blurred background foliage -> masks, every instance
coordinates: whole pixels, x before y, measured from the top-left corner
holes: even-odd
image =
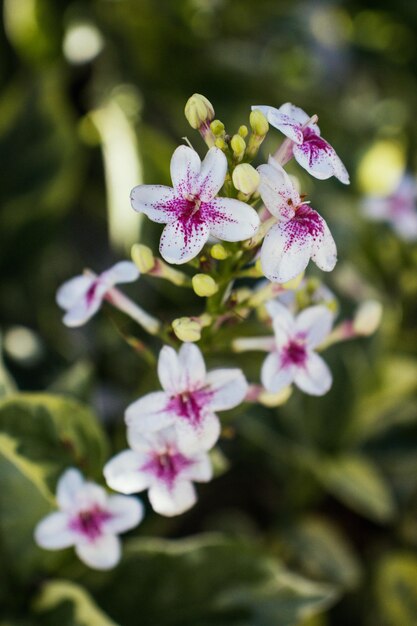
[[[0,312],[3,358],[0,368],[0,389],[6,398],[0,408],[0,525],[2,626],[46,624],[69,626],[123,624],[273,626],[412,626],[417,624],[417,299],[417,246],[403,242],[385,225],[365,222],[358,207],[364,193],[386,193],[394,187],[404,169],[416,171],[417,47],[417,4],[408,0],[352,1],[248,0],[3,0],[0,39]],[[186,515],[169,520],[151,514],[127,542],[126,557],[114,573],[90,573],[68,553],[44,553],[31,542],[33,525],[49,510],[57,476],[68,465],[79,465],[89,476],[99,480],[103,458],[124,446],[123,409],[134,397],[155,386],[155,375],[119,334],[127,332],[145,338],[123,318],[108,309],[80,331],[65,329],[54,298],[58,285],[87,266],[99,271],[129,254],[130,245],[139,239],[156,247],[158,228],[131,212],[128,191],[139,182],[169,182],[169,158],[184,135],[203,154],[204,147],[182,116],[185,101],[194,91],[206,94],[231,133],[248,120],[249,105],[293,102],[319,117],[324,136],[333,144],[352,175],[348,190],[333,180],[317,182],[291,164],[315,205],[327,218],[339,247],[339,263],[326,282],[340,297],[344,317],[364,298],[375,297],[384,304],[383,326],[374,338],[333,347],[325,355],[334,373],[334,388],[321,400],[296,393],[279,409],[249,409],[235,419],[232,412],[225,418],[226,436],[215,456],[219,477],[199,490],[199,504]],[[148,309],[167,319],[200,311],[201,304],[186,291],[145,278],[127,291]],[[234,362],[236,358],[255,381],[262,357],[232,357],[227,350],[212,357],[212,364]],[[265,159],[280,138],[273,130],[262,148]],[[9,397],[18,389],[32,394]]]

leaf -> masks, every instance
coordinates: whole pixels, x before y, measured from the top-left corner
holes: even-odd
[[[216,535],[204,535],[193,539],[173,541],[142,539],[131,542],[125,551],[125,557],[111,578],[103,578],[103,584],[96,594],[101,605],[124,626],[137,626],[137,606],[141,607],[140,626],[193,626],[197,624],[201,626],[291,626],[297,624],[301,619],[322,611],[335,601],[337,595],[333,587],[316,583],[286,571],[278,561],[264,554],[254,545],[241,539],[231,539]],[[130,590],[133,580],[135,591]]]
[[[97,607],[93,599],[87,591],[77,584],[63,580],[53,580],[44,584],[40,593],[35,600],[33,606],[34,612],[42,614],[42,624],[60,624],[60,626],[117,626],[117,624],[107,616],[101,609]],[[70,610],[68,610],[68,604],[70,604]]]
[[[281,538],[291,556],[307,575],[320,580],[338,584],[348,589],[352,589],[358,585],[361,575],[360,563],[346,539],[338,529],[327,520],[311,516],[303,519],[284,532]]]
[[[371,460],[358,454],[352,454],[324,460],[320,464],[312,466],[318,478],[325,488],[335,497],[357,512],[377,522],[386,522],[393,518],[396,508],[390,489],[377,467]]]
[[[376,591],[381,616],[384,626],[415,626],[417,613],[417,558],[414,554],[408,553],[395,553],[384,557],[377,570]]]
[[[78,466],[88,477],[101,476],[103,464],[107,455],[107,445],[104,433],[93,413],[85,406],[69,398],[44,394],[19,394],[8,398],[0,403],[0,432],[5,432],[19,441],[18,452],[30,459],[48,465],[52,472],[51,480],[55,481],[61,472],[69,466]]]

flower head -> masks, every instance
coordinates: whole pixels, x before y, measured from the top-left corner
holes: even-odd
[[[261,165],[258,169],[261,175],[259,190],[265,205],[271,214],[279,220],[266,234],[261,251],[261,264],[266,277],[273,282],[285,283],[299,275],[307,266],[311,258],[322,271],[330,271],[334,268],[337,258],[336,246],[325,220],[313,209],[303,201],[283,168],[270,158],[268,164]]]
[[[417,241],[417,181],[411,175],[404,175],[395,190],[389,196],[370,196],[365,199],[363,205],[363,212],[365,216],[374,221],[386,221],[390,223],[398,235],[403,239],[407,241]]]
[[[139,271],[132,262],[122,261],[115,264],[113,267],[97,276],[91,272],[77,276],[64,283],[59,289],[56,297],[58,305],[66,311],[63,321],[67,326],[72,327],[80,326],[90,319],[99,309],[104,299],[108,296],[108,292],[118,283],[126,283],[135,281],[139,276]]]
[[[143,518],[143,505],[135,498],[117,495],[108,495],[103,488],[92,482],[86,482],[80,472],[75,469],[69,469],[63,474],[58,483],[56,497],[60,511],[52,513],[39,522],[35,529],[35,541],[43,548],[53,550],[74,546],[78,557],[91,568],[104,570],[114,567],[120,559],[121,551],[120,541],[117,535],[138,525]]]
[[[326,179],[334,176],[345,184],[349,184],[349,176],[347,170],[331,145],[320,136],[320,130],[314,119],[309,117],[303,110],[290,103],[285,103],[279,109],[265,105],[253,106],[251,110],[260,110],[266,117],[269,123],[290,139],[288,160],[293,156],[299,164],[313,176],[319,179]]]
[[[176,430],[173,426],[154,433],[140,434],[134,431],[129,433],[129,442],[131,449],[122,451],[108,462],[103,470],[107,483],[111,488],[126,494],[136,493],[147,489],[150,502],[154,510],[161,515],[171,516],[180,514],[192,507],[196,501],[196,493],[192,481],[207,482],[212,478],[212,468],[209,456],[204,451],[191,455],[186,455],[178,449]]]
[[[202,450],[208,450],[214,446],[220,434],[220,422],[215,412],[233,408],[243,402],[247,389],[247,381],[240,369],[218,369],[207,373],[202,354],[198,347],[190,343],[184,343],[177,354],[173,348],[166,346],[160,352],[158,364],[158,373],[163,391],[151,393],[136,401],[127,408],[125,416],[130,438],[134,432],[141,433],[154,432],[174,425],[178,438],[178,447],[186,455]]]
[[[271,301],[268,305],[269,312],[273,319],[273,325],[275,337],[275,346],[262,365],[261,378],[262,382],[267,391],[275,394],[292,383],[294,383],[307,394],[321,396],[330,389],[332,382],[331,372],[323,360],[314,350],[318,345],[322,343],[331,330],[333,320],[333,316],[327,307],[320,305],[305,309],[295,317],[291,314],[285,306],[275,301]]]
[[[202,163],[196,151],[186,146],[178,146],[171,159],[171,176],[174,188],[160,185],[141,185],[134,188],[131,195],[131,201],[133,209],[145,213],[152,221],[165,224],[160,243],[160,252],[164,259],[170,263],[179,264],[185,263],[199,254],[210,235],[222,240],[234,242],[250,238],[257,230],[260,221],[255,210],[246,204],[235,199],[215,197],[224,182],[227,170],[227,160],[223,152],[215,147],[211,148]]]

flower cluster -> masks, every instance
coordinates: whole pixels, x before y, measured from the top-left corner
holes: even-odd
[[[248,126],[242,125],[235,134],[228,134],[207,98],[196,94],[186,103],[185,114],[192,128],[198,130],[208,149],[202,161],[191,145],[177,147],[171,159],[172,187],[157,185],[138,185],[131,193],[132,208],[164,227],[160,238],[160,259],[143,243],[134,245],[131,262],[123,261],[97,276],[89,270],[65,283],[58,291],[57,302],[65,311],[64,324],[78,327],[91,318],[104,301],[121,311],[162,342],[156,369],[162,389],[147,394],[126,407],[125,418],[128,447],[107,461],[103,471],[108,487],[125,495],[108,495],[103,487],[85,481],[76,469],[67,470],[56,487],[58,510],[39,523],[34,536],[41,547],[52,549],[74,546],[79,557],[90,566],[104,569],[116,564],[121,554],[117,534],[138,525],[143,515],[143,504],[130,495],[146,491],[152,509],[163,516],[175,516],[194,506],[197,497],[194,483],[212,480],[213,470],[210,453],[222,434],[218,413],[254,402],[271,406],[284,402],[293,384],[306,394],[323,396],[332,386],[332,373],[318,352],[338,341],[371,334],[380,322],[380,305],[372,301],[361,307],[354,318],[334,326],[338,308],[335,296],[318,279],[302,278],[311,258],[322,271],[332,272],[337,260],[336,245],[326,222],[297,189],[283,167],[292,157],[315,178],[324,179],[334,176],[347,185],[350,177],[334,149],[321,136],[317,118],[288,103],[277,109],[266,105],[252,107]],[[201,314],[164,321],[147,313],[114,285],[136,281],[140,274],[191,289],[206,305]],[[241,368],[229,367],[207,371],[203,354],[210,358],[212,352],[230,352],[230,356],[248,349],[269,352],[259,370],[259,381],[249,385]],[[286,137],[266,163],[252,166],[271,124]],[[261,328],[271,332],[257,337],[222,335],[218,330],[243,324],[254,312]],[[186,265],[186,271],[169,265]]]

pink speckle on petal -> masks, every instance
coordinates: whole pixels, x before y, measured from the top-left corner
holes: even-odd
[[[284,252],[289,250],[294,243],[301,244],[306,242],[310,238],[311,238],[318,243],[323,236],[324,232],[323,222],[319,214],[306,204],[302,204],[298,208],[294,217],[285,224],[284,227],[286,232],[287,240]]]
[[[113,515],[97,506],[95,507],[89,510],[79,512],[69,523],[70,528],[91,541],[93,541],[102,535],[103,531],[102,527],[104,522],[110,519]]]
[[[331,156],[333,150],[331,146],[310,128],[306,127],[303,131],[304,140],[302,146],[303,151],[308,154],[309,164],[312,168],[316,162],[327,156]]]
[[[193,464],[193,461],[176,451],[170,450],[169,448],[161,453],[155,452],[147,463],[139,469],[140,471],[144,471],[152,475],[160,481],[165,483],[169,489],[172,489],[176,479],[182,472],[186,468]]]
[[[91,285],[88,290],[85,297],[86,297],[87,305],[90,306],[94,300],[96,295],[97,290],[99,286],[99,281],[95,280]]]
[[[204,410],[208,402],[212,396],[212,392],[202,389],[191,392],[186,392],[171,398],[167,406],[167,410],[186,420],[194,426],[198,427],[204,416]]]

